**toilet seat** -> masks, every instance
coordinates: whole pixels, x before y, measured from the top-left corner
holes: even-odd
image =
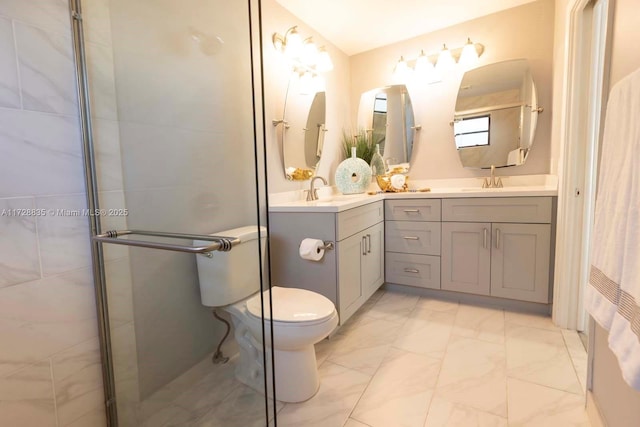
[[[265,320],[270,320],[275,323],[289,324],[290,326],[297,325],[311,325],[321,323],[331,318],[335,315],[335,306],[329,299],[315,292],[297,288],[287,288],[274,286],[269,290],[264,291],[264,302],[268,301],[270,291],[273,301],[273,311],[266,303],[264,316]],[[261,301],[260,292],[247,300],[246,307],[249,314],[253,317],[258,319],[262,319]]]

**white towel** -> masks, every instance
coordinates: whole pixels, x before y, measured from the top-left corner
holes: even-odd
[[[609,346],[617,357],[625,381],[635,389],[640,390],[640,172],[640,68],[616,84],[611,91],[607,107],[601,157],[592,249],[591,272],[586,294],[586,308],[600,325],[609,331]]]

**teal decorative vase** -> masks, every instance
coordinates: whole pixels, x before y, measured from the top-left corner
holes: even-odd
[[[376,150],[372,157],[370,164],[373,176],[384,175],[386,174],[386,169],[384,165],[384,161],[380,153],[380,149],[379,144],[376,144]]]
[[[352,157],[345,160],[338,165],[335,174],[335,180],[336,186],[341,193],[346,194],[355,194],[364,193],[370,185],[372,176],[370,166],[363,160],[356,157],[356,148],[352,146]]]

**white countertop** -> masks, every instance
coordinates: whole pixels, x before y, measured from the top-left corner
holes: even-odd
[[[342,195],[332,187],[318,187],[319,199],[315,201],[304,201],[302,190],[291,192],[271,194],[269,198],[269,212],[339,212],[385,199],[432,198],[464,198],[497,197],[557,196],[557,177],[549,175],[535,175],[533,176],[503,178],[504,187],[485,189],[481,188],[481,180],[474,178],[414,181],[410,183],[410,191],[395,193],[378,193],[371,195],[366,193],[353,195]],[[373,193],[379,188],[373,183],[370,189]],[[429,192],[416,191],[425,188],[430,188]]]

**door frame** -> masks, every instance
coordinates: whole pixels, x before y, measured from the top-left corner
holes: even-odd
[[[584,292],[587,284],[590,261],[590,248],[597,179],[600,141],[603,127],[609,77],[613,7],[614,0],[574,0],[568,18],[564,74],[560,133],[563,142],[560,155],[559,186],[553,308],[553,321],[562,328],[587,331],[587,318],[584,308]]]

